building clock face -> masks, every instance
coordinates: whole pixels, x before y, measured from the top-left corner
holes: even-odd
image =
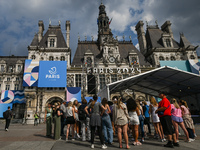
[[[109,59],[110,63],[114,63],[115,62],[115,58],[113,56],[109,57]]]

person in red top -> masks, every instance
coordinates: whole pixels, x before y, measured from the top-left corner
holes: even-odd
[[[160,92],[159,96],[162,100],[160,102],[158,106],[158,109],[154,112],[157,113],[160,118],[161,126],[162,124],[164,134],[167,135],[168,143],[165,145],[163,146],[167,147],[171,147],[173,148],[175,146],[179,146],[179,145],[176,140],[176,136],[174,128],[172,123],[171,114],[171,104],[168,99],[167,99],[165,94],[161,93]],[[173,137],[173,141],[172,143],[172,139]]]

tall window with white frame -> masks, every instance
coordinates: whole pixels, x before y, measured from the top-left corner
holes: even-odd
[[[31,57],[32,60],[35,60],[36,58],[35,54],[34,56],[33,54]]]
[[[49,59],[49,61],[53,61],[54,60],[53,56],[50,56]]]
[[[15,84],[15,86],[14,90],[19,90],[19,84]]]
[[[10,77],[7,77],[7,81],[10,81]]]
[[[6,85],[5,91],[6,90],[10,90],[10,85]]]
[[[105,75],[104,74],[100,74],[99,76],[100,88],[101,89],[103,89],[105,86],[106,85],[105,80]]]
[[[60,60],[63,61],[65,61],[65,57],[63,56],[61,56]]]
[[[22,71],[21,70],[21,65],[18,65],[18,72]]]
[[[171,47],[171,43],[170,39],[166,39],[166,45],[167,47]]]
[[[4,72],[4,65],[1,65],[1,72]]]
[[[19,77],[16,77],[16,81],[19,81]]]
[[[13,66],[9,66],[9,72],[13,72]]]
[[[75,78],[77,79],[75,79],[76,83],[76,87],[81,87],[81,74],[76,74]]]
[[[54,47],[55,46],[54,41],[55,43],[55,39],[50,39],[50,47]]]
[[[117,80],[117,74],[112,74],[111,76],[111,80],[112,82],[116,82]]]

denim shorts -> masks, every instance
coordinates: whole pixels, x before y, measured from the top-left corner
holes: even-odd
[[[183,120],[182,117],[173,116],[173,114],[171,117],[173,121],[180,123],[184,121]]]

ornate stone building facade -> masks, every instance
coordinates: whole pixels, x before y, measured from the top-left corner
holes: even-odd
[[[112,32],[109,26],[110,22],[109,18],[106,13],[105,7],[102,3],[99,7],[98,26],[98,39],[96,40],[92,37],[92,41],[88,41],[86,37],[84,41],[81,41],[78,37],[78,43],[75,55],[71,64],[71,51],[69,43],[70,37],[70,21],[66,21],[66,41],[61,31],[60,21],[58,25],[52,25],[49,22],[49,26],[45,34],[43,34],[44,30],[43,20],[38,22],[39,32],[34,37],[31,43],[28,47],[28,57],[10,56],[12,57],[0,57],[0,84],[1,90],[25,90],[26,105],[22,105],[20,110],[17,105],[15,109],[16,113],[22,111],[21,117],[25,115],[28,123],[33,123],[34,119],[34,113],[38,112],[42,120],[44,117],[45,108],[48,103],[61,102],[66,99],[66,88],[48,88],[28,87],[24,88],[22,87],[23,73],[23,68],[25,59],[42,60],[53,61],[58,60],[63,61],[67,61],[67,87],[81,87],[82,96],[91,96],[98,93],[107,84],[154,69],[160,65],[159,60],[177,60],[196,59],[197,55],[195,51],[197,47],[192,46],[188,40],[181,34],[179,43],[174,40],[171,28],[171,23],[167,20],[159,29],[158,25],[152,26],[148,25],[145,33],[143,26],[143,22],[139,21],[136,27],[140,49],[140,51],[134,46],[130,37],[130,41],[126,41],[124,36],[122,41],[119,41],[117,36],[114,38]],[[135,91],[131,91],[127,88],[119,93],[115,93],[125,98],[132,96],[142,99],[146,99],[146,95]]]
[[[177,42],[174,38],[173,33],[171,29],[171,21],[167,21],[161,26],[161,30],[158,26],[156,22],[156,25],[147,25],[146,34],[143,27],[144,24],[143,21],[139,21],[136,26],[136,30],[137,32],[140,50],[143,55],[144,55],[146,60],[151,64],[156,67],[160,65],[160,60],[171,61],[179,60],[198,59],[197,53],[196,52],[196,48],[197,50],[198,46],[193,46],[186,38],[182,32],[180,35],[180,42]]]
[[[67,86],[82,86],[82,96],[90,96],[93,94],[97,93],[107,84],[144,72],[148,70],[153,69],[150,63],[146,62],[144,57],[132,43],[131,36],[129,41],[125,41],[125,36],[122,41],[119,41],[117,37],[113,37],[112,31],[109,26],[110,22],[109,18],[106,13],[105,7],[102,3],[99,7],[98,26],[98,38],[95,42],[94,40],[90,41],[87,40],[81,41],[79,37],[78,44],[76,52],[71,66],[71,71],[76,69],[76,73],[72,72],[68,72],[67,82],[68,81]],[[123,93],[117,93],[121,95]]]

